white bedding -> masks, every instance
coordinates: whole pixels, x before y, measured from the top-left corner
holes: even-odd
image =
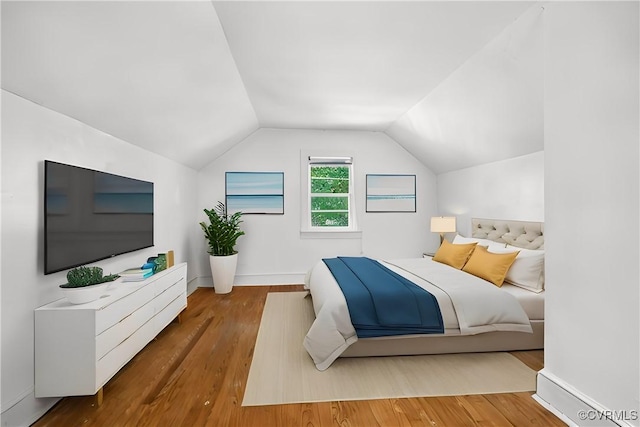
[[[502,290],[511,294],[516,298],[527,314],[530,320],[544,320],[544,303],[545,293],[544,291],[537,293],[506,283],[505,282],[501,288]]]
[[[529,317],[513,294],[496,287],[488,282],[462,271],[434,261],[428,258],[379,261],[392,270],[404,276],[433,294],[437,299],[441,310],[445,328],[444,335],[470,335],[496,331],[532,332]],[[351,345],[359,339],[351,322],[346,302],[341,290],[323,261],[319,261],[309,273],[306,286],[311,292],[316,317],[304,340],[304,346],[319,370],[325,370]]]

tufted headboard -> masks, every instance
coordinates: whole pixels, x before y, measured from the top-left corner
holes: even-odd
[[[490,219],[472,218],[472,238],[478,238],[487,239],[527,249],[544,249],[544,223],[540,222],[515,221]]]

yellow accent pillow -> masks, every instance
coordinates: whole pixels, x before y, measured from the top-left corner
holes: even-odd
[[[520,251],[502,254],[491,253],[484,247],[478,246],[471,255],[468,261],[461,270],[488,281],[499,287],[501,287],[509,269],[514,262],[519,252]]]
[[[444,239],[442,244],[433,257],[433,261],[440,262],[451,266],[457,269],[461,269],[468,260],[477,244],[477,242],[465,244],[453,244]]]

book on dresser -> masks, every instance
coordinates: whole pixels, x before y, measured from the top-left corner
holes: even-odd
[[[64,298],[35,309],[35,397],[57,397],[87,395],[102,395],[102,388],[110,379],[184,310],[187,305],[186,281],[187,277],[187,263],[182,263],[152,275],[133,286],[118,279],[110,285],[106,295],[99,299],[85,304],[71,304]]]
[[[122,278],[122,282],[140,281],[144,280],[149,277],[151,277],[154,273],[153,268],[151,267],[144,268],[144,266],[140,268],[131,268],[123,271],[117,274]]]

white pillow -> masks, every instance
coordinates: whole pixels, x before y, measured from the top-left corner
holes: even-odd
[[[505,248],[488,247],[489,252],[498,253],[506,253],[519,252],[514,262],[509,269],[505,277],[505,282],[539,294],[544,290],[544,251],[540,250],[531,250],[519,248],[512,246]]]
[[[472,238],[464,237],[456,234],[452,243],[457,244],[478,243],[476,244],[490,248],[494,247],[497,248],[505,248],[507,243],[502,243],[487,239],[476,238]]]

